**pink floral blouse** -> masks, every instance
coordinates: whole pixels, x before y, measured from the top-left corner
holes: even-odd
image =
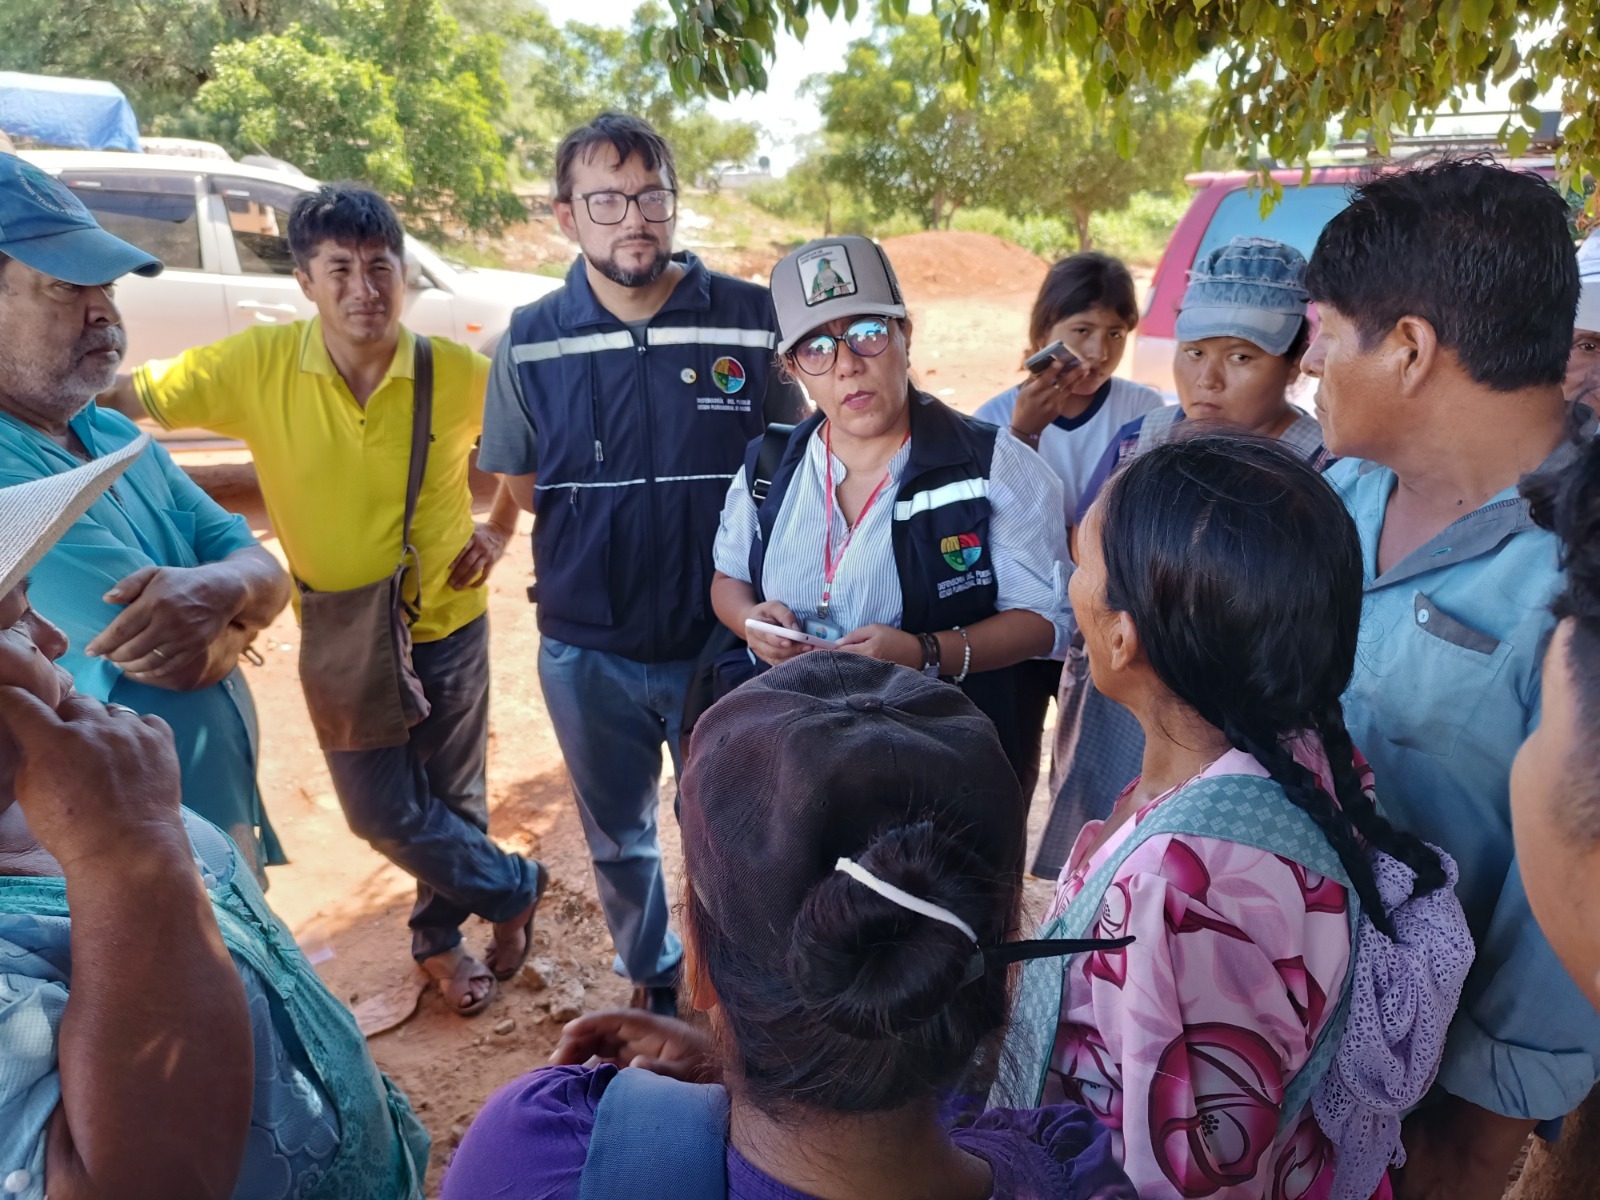
[[[1214,1197],[1230,1200],[1324,1200],[1333,1182],[1332,1147],[1308,1106],[1278,1135],[1282,1094],[1337,1004],[1352,954],[1344,887],[1273,854],[1217,839],[1157,834],[1133,852],[1117,871],[1090,937],[1134,935],[1137,940],[1124,949],[1075,957],[1070,964],[1043,1103],[1079,1100],[1111,1128],[1126,1171],[1143,1200]],[[1082,857],[1104,824],[1091,821],[1081,832],[1058,883],[1051,918],[1063,911],[1091,874],[1171,791],[1147,804],[1085,862]],[[1269,774],[1253,757],[1234,749],[1200,775]],[[1321,746],[1312,739],[1296,746],[1296,757],[1332,791]],[[1374,1200],[1392,1195],[1385,1181]]]

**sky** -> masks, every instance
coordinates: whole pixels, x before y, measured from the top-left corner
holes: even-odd
[[[822,122],[813,98],[800,95],[800,85],[808,76],[831,70],[842,61],[848,43],[872,33],[871,5],[863,5],[853,24],[840,19],[831,23],[819,15],[811,22],[804,45],[782,32],[777,39],[777,55],[769,70],[769,84],[766,92],[743,96],[734,102],[711,101],[710,112],[720,117],[753,121],[764,129],[760,153],[771,158],[774,174],[782,174],[796,159],[795,141],[819,130]],[[557,23],[573,20],[605,26],[626,27],[641,0],[540,0]]]

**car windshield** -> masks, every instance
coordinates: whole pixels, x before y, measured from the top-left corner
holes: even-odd
[[[1281,200],[1264,219],[1260,214],[1260,192],[1248,188],[1232,191],[1222,199],[1198,248],[1196,261],[1238,236],[1254,236],[1275,239],[1294,247],[1309,259],[1324,225],[1349,204],[1349,191],[1345,184],[1315,184],[1304,187],[1286,186]]]

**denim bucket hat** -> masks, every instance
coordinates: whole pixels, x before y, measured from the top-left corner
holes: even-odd
[[[1295,248],[1274,240],[1255,237],[1238,237],[1210,253],[1193,268],[1174,328],[1179,341],[1195,341],[1219,337],[1237,337],[1253,343],[1271,355],[1283,355],[1289,350],[1306,316],[1309,296],[1304,287],[1307,261]]]

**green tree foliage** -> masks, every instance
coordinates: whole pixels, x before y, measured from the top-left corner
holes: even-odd
[[[648,2],[637,10],[628,30],[571,22],[557,28],[540,10],[532,10],[518,25],[518,37],[509,48],[504,72],[513,92],[512,110],[520,116],[516,137],[528,169],[547,175],[553,170],[555,149],[564,133],[608,109],[640,116],[656,127],[671,142],[683,181],[715,184],[714,165],[750,161],[757,149],[759,128],[751,122],[721,120],[708,113],[703,100],[682,97],[675,91],[666,65],[657,59],[640,60],[640,40],[669,20],[665,9]]]
[[[1067,216],[1076,228],[1079,250],[1091,245],[1091,217],[1123,210],[1138,192],[1166,193],[1181,188],[1184,172],[1192,162],[1192,146],[1202,130],[1206,89],[1195,83],[1179,84],[1168,93],[1142,87],[1129,116],[1118,126],[1103,112],[1091,110],[1085,100],[1081,72],[1074,59],[1057,64],[1044,60],[1005,74],[993,88],[994,101],[986,116],[986,143],[996,163],[988,201],[1015,218]]]
[[[985,65],[1015,55],[1064,62],[1069,55],[1086,65],[1085,92],[1091,110],[1108,109],[1131,147],[1131,128],[1141,97],[1169,89],[1203,63],[1218,85],[1205,120],[1210,144],[1252,163],[1263,153],[1280,162],[1304,161],[1335,125],[1346,138],[1370,134],[1384,153],[1395,130],[1412,130],[1432,113],[1504,84],[1517,111],[1501,131],[1512,154],[1522,151],[1541,120],[1533,99],[1558,86],[1568,116],[1563,153],[1568,169],[1600,173],[1600,120],[1593,101],[1600,91],[1600,0],[1457,0],[1442,4],[1383,0],[932,0],[952,62],[971,92],[977,90]],[[642,47],[668,66],[679,89],[722,96],[763,87],[780,27],[803,38],[813,14],[854,16],[858,0],[672,0],[677,24]],[[881,0],[885,9],[905,17],[909,0]]]
[[[436,0],[341,0],[342,34],[327,34],[295,24],[283,33],[219,47],[214,56],[216,75],[196,94],[199,108],[219,120],[231,145],[254,146],[293,162],[317,177],[362,177],[391,195],[406,216],[431,228],[455,221],[476,229],[495,229],[523,212],[509,189],[501,137],[493,122],[509,98],[499,70],[500,43],[489,34],[466,35]]]
[[[0,5],[0,64],[9,69],[110,79],[128,92],[146,132],[180,134],[220,141],[235,153],[267,152],[295,163],[314,176],[362,178],[384,191],[411,220],[435,227],[448,222],[491,231],[523,212],[508,186],[503,140],[496,123],[510,100],[500,69],[501,42],[489,33],[464,33],[437,0],[83,0],[5,0]]]
[[[281,31],[294,22],[317,19],[324,11],[324,0],[141,0],[136,4],[113,0],[5,0],[0,5],[0,69],[112,80],[126,93],[142,121],[179,111],[213,75],[212,52],[222,44]]]
[[[947,228],[955,212],[981,195],[993,165],[982,134],[984,93],[973,96],[943,75],[939,24],[933,17],[919,16],[851,45],[843,68],[821,79],[819,105],[827,130],[841,139],[840,149],[829,158],[825,168],[838,182],[869,198],[880,213],[903,211],[916,215],[927,228]]]
[[[1178,188],[1200,127],[1203,90],[1192,84],[1138,98],[1134,116],[1122,130],[1085,103],[1081,74],[1075,62],[1036,61],[1006,69],[991,65],[971,92],[941,71],[942,33],[936,17],[912,16],[852,45],[842,70],[812,80],[834,148],[824,161],[801,163],[796,172],[822,172],[831,181],[873,201],[880,218],[896,211],[914,214],[926,228],[947,227],[962,207],[982,203],[1015,218],[1067,216],[1076,229],[1080,248],[1089,245],[1091,216],[1124,208],[1136,193]]]
[[[215,51],[213,74],[199,92],[201,110],[219,119],[228,139],[241,147],[259,147],[322,177],[360,179],[389,194],[401,194],[411,185],[412,175],[404,150],[404,137],[395,112],[392,80],[372,63],[352,56],[297,26],[291,26],[287,33],[226,44]],[[321,119],[308,123],[304,114],[321,113]]]

